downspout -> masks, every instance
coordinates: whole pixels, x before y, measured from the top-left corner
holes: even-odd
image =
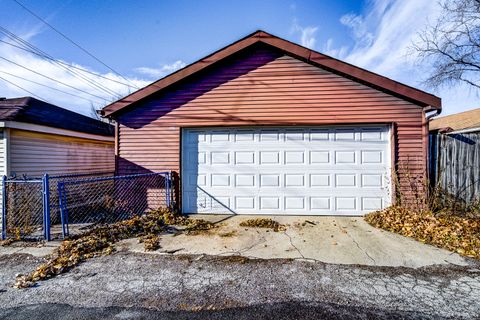
[[[437,183],[436,181],[438,178],[437,166],[438,156],[438,132],[435,134],[430,134],[429,125],[430,120],[434,117],[437,116],[441,113],[441,108],[433,108],[430,105],[424,108],[425,113],[432,111],[434,111],[425,117],[427,124],[428,139],[427,160],[428,166],[427,175],[428,173],[429,186],[432,187]]]
[[[118,121],[111,116],[106,116],[104,111],[105,110],[101,109],[96,111],[99,116],[100,116],[107,121],[108,121],[109,124],[114,126],[114,155],[115,159],[114,160],[114,175],[118,175],[118,167],[119,160],[118,162],[119,156],[119,126]]]
[[[441,113],[441,109],[434,108],[433,111],[435,111],[434,112],[426,116],[427,123],[428,122],[429,122],[431,118],[432,118],[439,115]],[[429,106],[424,109],[425,113],[426,113],[433,110],[430,106]]]

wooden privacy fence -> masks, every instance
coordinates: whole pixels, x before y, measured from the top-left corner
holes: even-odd
[[[444,134],[438,133],[430,135],[430,176],[431,182],[447,191],[451,194],[464,200],[465,202],[470,203],[480,198],[480,132],[475,132],[471,133],[454,133]]]

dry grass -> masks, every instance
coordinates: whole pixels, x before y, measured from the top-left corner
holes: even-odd
[[[260,228],[266,228],[273,229],[275,232],[282,231],[286,230],[286,226],[276,221],[269,218],[259,218],[255,219],[249,219],[241,222],[239,225],[243,227]]]
[[[393,206],[386,209],[368,214],[364,219],[373,226],[413,238],[419,241],[449,250],[465,256],[480,259],[480,219],[476,218],[461,217],[450,214],[434,214],[429,211],[415,211],[396,206]]]

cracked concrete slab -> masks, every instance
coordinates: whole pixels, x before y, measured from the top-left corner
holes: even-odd
[[[31,255],[35,257],[43,257],[49,255],[54,249],[60,245],[61,241],[39,242],[32,242],[15,242],[7,246],[0,246],[0,255],[19,254],[26,254]]]
[[[421,243],[412,239],[371,227],[360,217],[320,217],[274,216],[269,217],[286,226],[286,230],[277,232],[270,229],[240,227],[240,222],[247,219],[258,218],[258,216],[241,216],[195,215],[194,217],[209,220],[216,223],[218,227],[192,236],[181,232],[160,235],[160,249],[150,253],[155,254],[178,254],[213,255],[224,256],[237,255],[249,258],[272,259],[298,259],[338,264],[403,267],[416,268],[433,265],[468,265],[470,260],[452,252]],[[15,243],[10,246],[0,247],[0,255],[11,254],[28,254],[38,257],[47,256],[60,242],[54,241],[39,244],[41,245]],[[134,252],[144,252],[143,244],[137,238],[124,240],[116,244],[117,248]]]
[[[241,221],[252,218],[251,216],[204,216],[196,215],[195,217],[211,220],[218,224],[218,228],[197,235],[177,234],[169,234],[161,236],[160,244],[161,248],[153,253],[159,254],[173,252],[177,254],[239,255],[251,258],[274,259],[302,259],[337,264],[345,264],[379,266],[408,267],[415,268],[440,264],[469,265],[469,260],[449,251],[427,245],[405,237],[371,227],[360,217],[315,217],[275,216],[269,217],[287,226],[286,231],[275,232],[270,229],[239,227]],[[120,242],[119,246],[126,250],[137,252],[144,252],[143,246],[135,238]]]

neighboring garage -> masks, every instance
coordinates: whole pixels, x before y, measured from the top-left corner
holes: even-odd
[[[32,97],[10,98],[0,98],[0,174],[10,177],[37,177],[41,177],[47,173],[51,175],[108,172],[112,172],[114,168],[114,147],[113,126],[103,122],[51,104]]]
[[[440,113],[441,99],[429,94],[259,31],[104,108],[102,114],[117,121],[116,136],[117,174],[171,170],[178,174],[176,186],[176,203],[184,213],[359,215],[388,206],[398,191],[411,196],[412,179],[420,182],[426,171],[428,131],[427,112]]]

